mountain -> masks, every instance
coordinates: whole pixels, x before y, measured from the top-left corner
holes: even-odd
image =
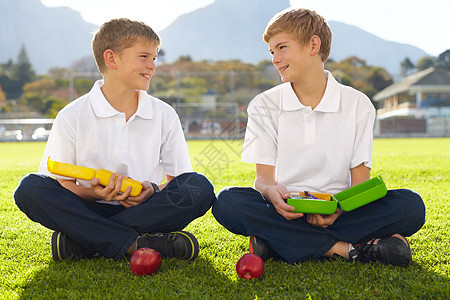
[[[268,46],[261,40],[264,29],[274,14],[290,6],[289,0],[217,0],[210,5],[187,14],[181,16],[165,29],[160,32],[162,40],[162,48],[165,52],[165,59],[170,62],[182,55],[188,55],[194,60],[218,60],[239,59],[246,62],[256,63],[264,59],[269,59]]]
[[[238,59],[245,62],[254,63],[270,58],[267,45],[262,41],[262,34],[268,22],[274,14],[290,6],[290,0],[217,0],[211,4],[181,16],[165,29],[160,32],[166,62],[171,63],[182,55],[187,55],[196,60],[221,60]],[[0,0],[0,63],[4,63],[9,59],[16,60],[20,47],[24,44],[33,67],[38,74],[46,73],[50,67],[69,67],[75,60],[91,55],[91,39],[98,26],[84,21],[79,13],[68,8],[62,7],[52,8],[46,7],[38,0]],[[333,34],[333,43],[330,57],[337,61],[354,55],[365,60],[368,64],[383,67],[395,76],[399,73],[401,61],[407,57],[413,62],[424,56],[428,56],[426,52],[416,47],[382,39],[355,26],[335,21],[329,21]]]
[[[274,14],[290,6],[289,0],[278,1],[270,0],[217,0],[211,5],[181,16],[165,29],[160,32],[162,38],[166,61],[171,62],[182,55],[188,55],[194,60],[218,60],[239,59],[246,62],[257,63],[264,59],[270,59],[267,45],[262,40],[263,31]],[[398,74],[400,70],[400,62],[408,56],[413,63],[427,54],[425,51],[413,46],[385,40],[354,26],[330,20],[329,24],[333,33],[333,39],[330,57],[337,61],[354,55],[365,60],[370,65],[381,66],[394,75]]]
[[[331,21],[329,23],[333,34],[332,47],[330,57],[337,61],[344,59],[350,56],[357,56],[365,60],[368,65],[379,66],[383,67],[394,76],[400,74],[400,64],[407,56],[412,62],[416,62],[421,58],[425,56],[430,56],[426,52],[419,48],[411,45],[385,40],[363,30],[355,26],[346,24],[341,22]]]
[[[81,17],[80,13],[66,7],[48,8],[43,5],[40,0],[0,0],[0,63],[3,63],[10,59],[16,61],[21,45],[25,45],[26,51],[35,71],[39,74],[46,73],[50,67],[68,67],[74,61],[80,58],[91,54],[90,42],[95,31],[97,30],[98,26],[85,22]]]

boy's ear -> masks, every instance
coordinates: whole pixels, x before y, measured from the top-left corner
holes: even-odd
[[[319,37],[317,35],[313,35],[310,40],[310,45],[311,55],[314,56],[318,54],[320,50],[321,45],[321,41]]]
[[[104,54],[103,54],[105,62],[108,67],[112,69],[116,69],[117,67],[116,63],[115,58],[116,55],[114,51],[110,49],[106,49],[108,50],[105,50]]]

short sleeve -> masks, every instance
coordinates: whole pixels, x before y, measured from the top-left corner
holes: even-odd
[[[51,160],[63,162],[72,164],[76,164],[75,143],[75,120],[70,121],[69,117],[60,112],[55,119],[49,136],[39,168],[39,173],[60,178],[66,178],[61,176],[56,176],[50,173],[47,168],[47,161],[50,156]]]
[[[269,98],[266,94],[261,94],[251,101],[247,110],[248,116],[248,121],[244,140],[242,161],[245,162],[275,166],[277,162],[278,134],[278,126],[279,106],[275,100]]]
[[[356,127],[355,138],[353,148],[353,154],[350,167],[353,168],[363,163],[367,168],[372,168],[372,157],[373,135],[373,131],[375,119],[375,109],[373,105],[369,99],[364,95],[358,100],[358,110],[356,116]]]
[[[167,126],[161,147],[161,166],[165,174],[173,176],[177,176],[183,173],[192,172],[192,168],[186,143],[181,124],[179,119],[175,112],[171,117],[172,122],[168,123]]]

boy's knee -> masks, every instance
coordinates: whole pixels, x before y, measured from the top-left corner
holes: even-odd
[[[207,177],[202,174],[193,172],[195,173],[190,173],[190,178],[194,183],[195,181],[194,187],[196,188],[200,188],[204,197],[211,200],[216,198],[215,197],[214,188],[212,184]]]
[[[203,175],[195,172],[185,173],[173,179],[177,182],[178,186],[177,188],[179,193],[186,195],[190,198],[189,202],[195,203],[199,206],[203,207],[203,210],[207,210],[211,207],[214,202],[216,198],[214,191],[214,188],[209,180]]]
[[[233,187],[226,187],[224,188],[217,193],[217,197],[218,201],[219,199],[224,200],[228,199],[229,196],[232,192],[229,190]]]
[[[411,219],[415,220],[417,228],[418,231],[424,224],[425,223],[426,209],[425,205],[420,195],[417,193],[413,191],[409,190],[405,190],[405,194],[406,193],[409,200],[409,204],[408,207],[409,211],[406,212]]]
[[[420,195],[412,190],[404,189],[389,191],[395,195],[395,201],[402,201],[398,204],[402,205],[403,213],[407,222],[411,232],[408,234],[412,234],[418,230],[424,225],[425,221],[426,209],[423,201]]]
[[[36,181],[40,179],[38,174],[31,173],[23,177],[15,190],[14,194],[14,198],[16,202],[17,203],[27,198],[26,196],[33,192],[32,191],[36,185]]]
[[[32,201],[36,201],[36,197],[56,188],[57,189],[62,188],[57,181],[50,177],[46,175],[35,173],[30,173],[22,178],[14,192],[14,197],[16,204],[20,207],[20,203],[23,203]]]
[[[404,204],[403,202],[404,207],[407,211],[406,213],[409,215],[413,215],[417,218],[420,219],[424,219],[425,215],[425,206],[423,201],[420,195],[414,191],[405,189],[397,190],[397,192],[401,195],[400,197],[404,199]]]
[[[230,213],[231,209],[229,208],[235,208],[239,203],[239,196],[237,192],[237,188],[235,187],[226,187],[219,191],[217,195],[217,199],[214,204],[212,210],[214,216],[219,216],[223,214],[227,214]]]
[[[226,204],[236,199],[234,190],[234,187],[225,187],[217,193],[217,199],[215,205],[222,206],[220,205]]]
[[[13,196],[16,204],[19,209],[25,212],[25,208],[29,206],[30,203],[34,200],[36,193],[36,186],[40,186],[39,181],[41,181],[41,176],[38,174],[32,173],[23,177],[16,188]]]
[[[206,189],[213,189],[211,182],[202,174],[195,172],[187,172],[189,173],[184,173],[176,177],[175,180],[180,182],[182,187],[183,185],[187,186],[191,186],[200,187]]]

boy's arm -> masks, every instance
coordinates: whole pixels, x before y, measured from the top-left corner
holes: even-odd
[[[361,164],[356,167],[355,167],[350,170],[351,174],[351,186],[355,186],[356,185],[364,182],[370,179],[370,173],[371,169],[365,166],[364,163],[361,163]]]
[[[123,201],[119,201],[120,204],[126,208],[132,207],[140,204],[147,201],[149,198],[153,196],[156,192],[152,185],[149,181],[144,181],[142,182],[143,188],[141,194],[135,197],[129,197]],[[166,173],[166,181],[164,184],[158,185],[159,190],[161,191],[171,180],[175,178],[175,176],[167,175]]]
[[[289,194],[284,186],[277,184],[275,177],[275,167],[268,165],[256,164],[256,171],[255,188],[260,191],[263,196],[266,200],[270,201],[277,211],[277,212],[288,220],[295,219],[302,217],[304,215],[301,213],[297,213],[291,212],[296,209],[292,206],[288,205],[285,201],[289,196]]]
[[[171,180],[175,178],[175,176],[167,175],[166,173],[166,182],[164,184],[160,185],[160,190],[162,190]]]
[[[75,180],[56,179],[60,184],[67,189],[76,194],[83,199],[90,202],[95,201],[100,199],[108,201],[122,201],[126,200],[131,192],[131,186],[124,193],[120,193],[120,190],[122,183],[123,176],[119,175],[116,182],[116,176],[114,173],[110,178],[109,184],[105,187],[99,184],[99,178],[94,178],[91,182],[91,187],[87,188],[77,184]]]
[[[76,180],[69,180],[61,179],[57,178],[56,180],[65,188],[69,190],[77,195],[83,199],[87,201],[94,201],[99,199],[95,198],[95,194],[93,193],[91,188],[87,188],[80,185],[76,184]]]

